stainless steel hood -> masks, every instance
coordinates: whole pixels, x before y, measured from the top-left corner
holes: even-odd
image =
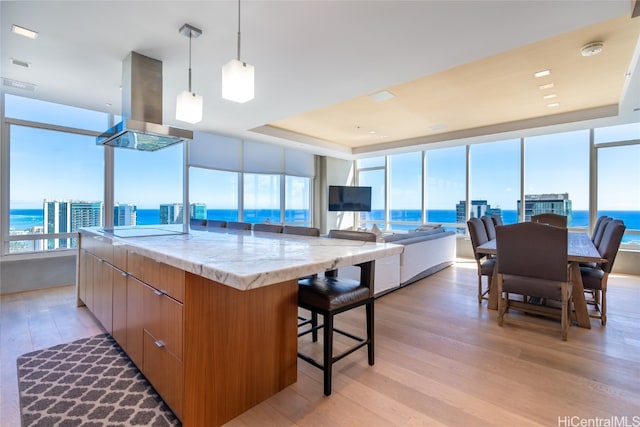
[[[162,125],[162,62],[131,51],[123,61],[122,96],[122,111],[123,121],[119,123],[96,138],[96,144],[147,151],[152,151],[194,138],[192,131]]]

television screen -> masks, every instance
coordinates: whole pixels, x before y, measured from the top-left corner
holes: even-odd
[[[328,197],[329,207],[329,211],[371,211],[371,187],[347,186],[329,186],[329,193]]]

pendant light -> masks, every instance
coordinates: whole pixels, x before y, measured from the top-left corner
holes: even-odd
[[[189,59],[188,82],[188,91],[183,91],[177,96],[176,111],[176,119],[182,121],[190,123],[197,123],[202,120],[203,112],[203,97],[192,92],[191,84],[192,80],[191,71],[191,40],[198,37],[202,34],[201,30],[185,23],[179,30],[179,33],[189,38]]]
[[[240,60],[241,41],[240,22],[240,0],[238,0],[238,18],[237,59],[232,59],[222,67],[222,98],[240,103],[246,102],[254,98],[254,66]]]

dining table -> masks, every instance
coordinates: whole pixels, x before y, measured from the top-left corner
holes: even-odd
[[[572,296],[574,307],[575,319],[578,326],[589,329],[591,328],[591,324],[584,292],[584,287],[580,271],[580,263],[605,263],[608,261],[602,258],[596,247],[587,233],[581,232],[568,232],[567,254],[570,265],[570,270],[572,285]],[[488,309],[498,310],[498,298],[496,286],[492,284],[496,283],[497,269],[495,267],[489,291]],[[477,253],[488,255],[497,255],[496,239],[491,239],[476,248]]]

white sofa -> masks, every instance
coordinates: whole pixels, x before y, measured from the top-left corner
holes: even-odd
[[[438,227],[428,230],[413,231],[407,233],[386,235],[381,238],[382,242],[404,245],[403,253],[376,260],[375,271],[375,295],[379,296],[398,288],[407,285],[436,272],[453,264],[456,252],[456,233]],[[354,267],[339,268],[339,275],[349,278],[357,279],[359,275],[359,269]]]

